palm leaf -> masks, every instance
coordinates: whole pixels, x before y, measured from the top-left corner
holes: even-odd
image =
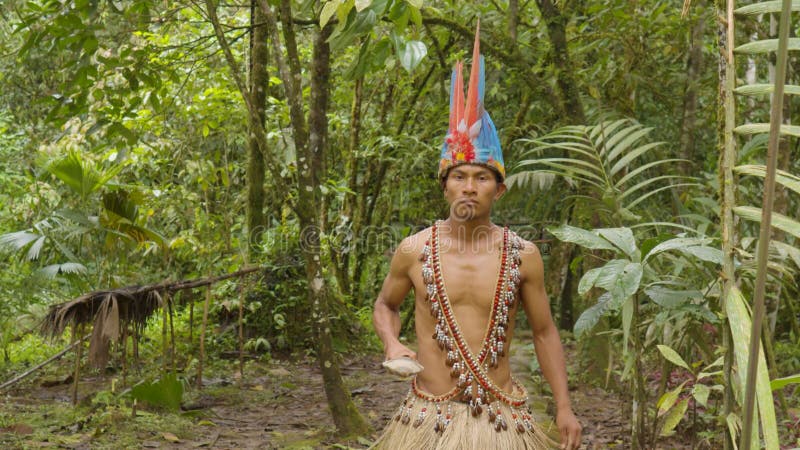
[[[763,40],[759,40],[747,43],[739,46],[734,49],[734,52],[749,55],[776,52],[778,48],[778,39],[767,39]],[[793,51],[800,50],[800,38],[788,38],[788,50]]]
[[[679,187],[702,187],[703,185],[699,183],[678,183],[674,184],[669,184],[665,186],[649,191],[635,200],[625,206],[630,209],[634,207],[648,198],[663,191],[673,189]]]
[[[662,164],[666,164],[685,161],[687,161],[683,159],[671,158],[672,159],[660,160],[654,161],[639,167],[631,171],[622,178],[617,182],[615,183],[615,187],[620,188],[629,180],[635,177],[644,171],[652,167]],[[612,170],[612,176],[616,173]]]
[[[20,231],[16,232],[8,233],[0,236],[0,247],[10,247],[16,250],[21,250],[31,243],[40,238],[41,235],[29,232],[30,231]]]
[[[792,235],[800,239],[800,222],[779,213],[773,212],[771,223],[773,227]],[[759,208],[748,206],[738,206],[733,208],[733,212],[740,217],[744,219],[756,222],[760,224],[762,213],[761,208]]]
[[[769,133],[770,123],[755,123],[753,124],[749,124],[738,126],[733,130],[735,133],[745,135]],[[800,126],[786,125],[780,125],[780,134],[795,137],[800,137]]]
[[[29,247],[27,254],[27,260],[33,261],[39,258],[41,250],[46,239],[46,236],[41,236]]]
[[[603,138],[612,134],[620,127],[630,122],[630,119],[620,119],[613,122],[604,122],[594,126],[588,127],[588,131],[589,139],[595,142],[598,137],[602,137]],[[603,140],[602,138],[596,145],[602,144]]]
[[[596,144],[600,150],[599,154],[604,157],[605,160],[609,160],[613,159],[610,157],[611,151],[615,148],[618,143],[633,133],[643,128],[642,125],[634,123],[634,124],[616,132],[613,135],[605,134],[606,139],[605,142],[597,141]]]
[[[36,274],[41,275],[47,278],[54,278],[60,274],[76,274],[85,273],[87,270],[85,266],[79,263],[67,262],[68,263],[55,264],[49,265],[41,268],[36,271]]]
[[[619,200],[621,201],[640,190],[652,184],[662,180],[694,179],[694,177],[687,176],[673,175],[662,175],[660,176],[646,179],[627,189],[619,195]]]
[[[751,84],[738,87],[739,88],[734,89],[734,92],[741,95],[753,96],[771,94],[774,90],[774,84]],[[794,85],[784,85],[784,94],[791,95],[800,95],[800,86]]]
[[[769,1],[761,2],[741,7],[734,10],[734,14],[739,15],[758,15],[770,13],[777,13],[781,12],[782,6],[782,0]],[[791,11],[800,11],[800,0],[792,0],[791,5]]]
[[[750,355],[749,348],[751,329],[751,318],[747,308],[747,304],[742,293],[734,286],[725,300],[725,307],[734,343],[734,353],[738,368],[741,375],[746,372]],[[757,410],[761,420],[766,449],[779,449],[775,414],[769,376],[763,350],[759,345],[758,355],[754,355],[757,359],[757,369],[756,388]],[[744,391],[740,397],[744,399]],[[757,435],[756,431],[753,435]]]
[[[800,194],[800,177],[797,176],[782,170],[776,170],[776,182],[781,185],[799,194]],[[763,178],[766,176],[766,167],[763,165],[742,165],[734,168],[734,171],[740,174],[755,176]]]
[[[636,148],[636,149],[626,154],[618,161],[612,167],[609,172],[611,176],[615,175],[618,171],[625,167],[632,161],[639,156],[654,148],[655,148],[662,144],[662,142],[656,142],[648,144]],[[676,158],[671,160],[663,160],[666,161],[676,161]]]
[[[573,174],[579,175],[586,179],[593,179],[603,185],[605,181],[601,176],[583,169],[577,168],[566,164],[562,164],[546,159],[542,159],[540,160],[529,160],[519,164],[523,166],[534,164],[541,164],[557,170],[564,176],[574,176]]]
[[[539,171],[526,171],[509,175],[505,181],[506,185],[510,188],[517,187],[522,187],[535,188],[539,190],[545,190],[550,188],[555,179],[555,175],[551,173],[547,173]]]
[[[620,154],[628,149],[632,145],[637,141],[648,134],[653,128],[642,128],[628,136],[613,147],[609,153],[607,158],[609,162],[613,162]]]

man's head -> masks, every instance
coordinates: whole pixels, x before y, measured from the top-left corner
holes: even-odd
[[[471,164],[462,164],[450,168],[444,175],[441,182],[445,198],[450,206],[450,216],[456,220],[466,221],[489,217],[494,204],[506,191],[506,186],[502,181],[498,172],[483,165]]]

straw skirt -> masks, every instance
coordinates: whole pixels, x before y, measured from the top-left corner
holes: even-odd
[[[438,404],[423,399],[410,392],[406,400],[392,419],[376,442],[369,448],[379,450],[400,450],[404,449],[435,450],[485,450],[489,449],[504,450],[530,449],[537,450],[557,448],[558,444],[547,436],[538,424],[531,420],[518,427],[516,421],[517,413],[508,406],[500,403],[500,413],[507,426],[499,428],[497,419],[492,423],[486,410],[476,417],[473,417],[467,404],[455,401],[445,401]],[[448,414],[450,418],[442,428]]]

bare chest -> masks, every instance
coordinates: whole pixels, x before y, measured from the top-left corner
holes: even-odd
[[[442,252],[440,256],[441,264],[441,273],[448,298],[454,307],[463,306],[471,306],[481,309],[491,309],[497,286],[501,262],[501,253],[499,249],[490,249],[484,252],[476,253],[460,252],[456,251]]]

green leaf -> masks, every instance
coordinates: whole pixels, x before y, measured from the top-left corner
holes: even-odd
[[[706,246],[692,246],[678,249],[683,253],[694,256],[703,261],[710,262],[720,265],[723,263],[723,253],[720,249]]]
[[[599,275],[595,285],[605,289],[611,294],[612,298],[608,307],[615,311],[622,305],[625,300],[637,292],[640,284],[643,273],[643,268],[641,264],[637,263],[632,263],[626,260],[612,260],[604,266],[604,271]]]
[[[677,249],[681,249],[690,246],[704,245],[710,243],[712,239],[704,238],[687,238],[681,237],[664,241],[652,248],[649,253],[645,255],[643,259],[646,261],[650,258],[663,252]]]
[[[27,231],[19,231],[0,235],[0,247],[9,247],[15,250],[20,250],[41,237],[39,234],[31,233]]]
[[[401,64],[408,72],[412,72],[419,64],[426,55],[427,53],[427,48],[423,42],[419,41],[407,41],[399,55],[399,59]]]
[[[660,436],[669,436],[674,434],[674,429],[680,422],[686,413],[688,406],[688,399],[686,398],[682,400],[674,407],[670,410],[665,419],[664,424],[661,430]]]
[[[658,407],[658,416],[661,417],[671,409],[677,401],[682,390],[687,381],[683,381],[680,385],[673,389],[669,391],[664,393],[658,401],[656,406]]]
[[[780,241],[771,241],[770,245],[775,247],[779,254],[783,254],[788,255],[797,267],[800,268],[800,249]]]
[[[620,154],[627,153],[632,145],[637,141],[648,134],[653,128],[641,128],[627,136],[617,144],[608,152],[607,159],[610,162],[614,161]],[[638,125],[636,128],[640,128]]]
[[[340,0],[337,8],[336,15],[342,27],[348,22],[348,17],[355,4],[354,0]]]
[[[421,27],[422,25],[422,16],[420,11],[419,8],[413,7],[409,7],[409,14],[412,21],[414,22],[417,27]]]
[[[357,12],[360,12],[367,8],[372,4],[372,0],[355,0],[355,7]]]
[[[611,250],[618,252],[617,248],[605,239],[590,231],[564,224],[556,228],[548,227],[547,230],[561,241],[573,243],[586,248],[596,250]]]
[[[71,262],[48,265],[37,270],[36,273],[50,279],[54,278],[60,274],[73,274],[84,273],[88,270],[85,266],[79,263]]]
[[[797,176],[782,170],[776,170],[776,182],[781,185],[799,194],[800,194],[800,177]],[[742,175],[747,175],[756,176],[762,178],[766,178],[766,167],[763,165],[742,165],[734,168],[734,171]]]
[[[578,290],[578,294],[582,296],[586,294],[595,284],[598,277],[602,272],[604,268],[600,267],[601,268],[595,268],[588,271],[584,274],[579,283]]]
[[[770,127],[770,123],[755,123],[738,126],[733,131],[738,134],[749,135],[754,134],[769,133]],[[800,126],[788,125],[780,125],[780,134],[786,136],[800,137]]]
[[[739,87],[733,90],[736,94],[752,96],[771,94],[774,90],[774,84],[750,84]],[[800,95],[800,86],[794,85],[784,85],[784,95]]]
[[[773,227],[790,234],[800,239],[800,222],[783,215],[776,212],[772,212],[771,225]],[[754,221],[760,224],[761,220],[761,208],[746,206],[740,206],[732,208],[735,214],[744,219]]]
[[[623,341],[623,354],[627,355],[628,351],[628,345],[631,325],[632,323],[633,315],[634,297],[629,297],[624,301],[622,308]]]
[[[800,373],[791,376],[780,378],[775,379],[771,381],[770,386],[771,390],[776,391],[774,390],[779,390],[788,385],[793,384],[800,384]]]
[[[608,262],[600,268],[600,272],[597,277],[594,284],[609,291],[613,289],[620,275],[624,272],[625,268],[629,263],[629,261],[624,259],[616,259]]]
[[[166,375],[161,379],[155,382],[143,382],[134,386],[131,390],[131,396],[140,401],[145,401],[151,405],[165,408],[172,411],[179,411],[183,393],[183,385],[173,372]]]
[[[609,241],[625,253],[632,261],[639,257],[639,253],[636,244],[632,231],[628,228],[606,228],[593,230],[604,238]]]
[[[751,328],[751,321],[745,300],[738,288],[732,287],[729,294],[725,300],[725,308],[734,342],[734,354],[740,376],[744,378],[748,365]],[[756,391],[757,409],[760,416],[765,445],[768,450],[776,450],[780,447],[777,432],[777,426],[770,383],[763,349],[759,346],[756,383]],[[744,379],[742,379],[742,390],[740,398],[744,400]],[[754,439],[757,438],[758,427],[754,427]]]
[[[348,30],[350,34],[359,35],[372,31],[378,19],[376,13],[371,10],[366,10],[365,12],[359,13],[357,15],[351,26]]]
[[[677,352],[667,345],[663,345],[659,344],[657,348],[666,359],[675,365],[682,367],[691,372],[689,365],[683,360]]]
[[[760,2],[741,7],[734,10],[734,14],[739,15],[758,15],[770,13],[779,13],[782,9],[782,0],[774,0],[770,1]],[[792,0],[791,5],[791,11],[800,11],[800,0]]]
[[[697,383],[693,387],[692,394],[698,404],[702,405],[703,407],[707,407],[707,402],[710,392],[710,388],[706,385]]]
[[[408,23],[410,16],[409,5],[405,2],[395,1],[389,13],[389,19],[396,25],[393,34],[399,33],[403,33]],[[398,49],[397,54],[399,55],[400,51]]]
[[[747,43],[734,48],[734,53],[746,54],[750,55],[763,53],[776,52],[778,48],[778,39],[766,39],[764,40],[759,40]],[[800,38],[788,38],[788,50],[793,51],[800,50]]]
[[[409,5],[417,9],[422,8],[423,4],[423,0],[406,0]]]
[[[33,261],[38,259],[42,248],[46,238],[45,236],[41,236],[32,244],[28,250],[27,255],[27,260]]]
[[[672,290],[662,286],[653,286],[644,290],[645,294],[658,305],[664,308],[671,309],[676,308],[689,302],[694,299],[699,299],[703,297],[702,292],[695,290],[685,290],[681,291],[677,290]]]
[[[585,333],[589,332],[596,326],[599,321],[609,310],[608,306],[611,296],[609,293],[605,293],[600,296],[596,304],[588,308],[583,312],[575,323],[573,330],[576,339],[581,339]]]

